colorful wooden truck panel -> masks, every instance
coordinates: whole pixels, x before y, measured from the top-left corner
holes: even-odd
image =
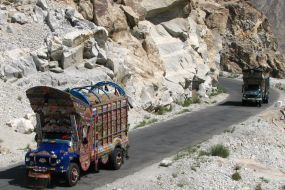
[[[128,146],[128,99],[123,89],[115,83],[109,82],[100,82],[94,85],[70,89],[63,91],[49,87],[35,87],[28,90],[27,95],[30,101],[32,108],[37,115],[36,140],[38,145],[36,150],[30,151],[26,154],[25,160],[27,171],[27,176],[30,181],[31,186],[43,186],[50,182],[51,176],[55,173],[61,173],[65,174],[67,185],[72,186],[76,184],[80,175],[80,167],[83,171],[87,171],[91,167],[97,171],[99,163],[108,164],[114,169],[119,169],[123,162],[123,158],[127,155]],[[41,181],[39,185],[35,184],[35,181]]]

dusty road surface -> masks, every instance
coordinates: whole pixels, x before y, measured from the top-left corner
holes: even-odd
[[[101,186],[111,182],[118,178],[126,176],[135,172],[147,166],[157,162],[166,157],[173,155],[184,147],[202,142],[213,135],[218,134],[231,125],[242,121],[250,117],[259,113],[273,104],[278,98],[278,92],[271,90],[270,101],[269,105],[264,105],[260,108],[255,106],[241,106],[241,82],[230,79],[221,79],[221,83],[227,90],[230,95],[225,101],[218,105],[195,112],[187,114],[165,122],[159,123],[147,128],[136,130],[130,133],[130,142],[131,146],[130,153],[130,159],[126,161],[122,168],[118,171],[105,170],[103,169],[97,174],[90,173],[83,176],[78,185],[72,188],[65,187],[63,183],[56,183],[54,189],[67,189],[90,190]],[[10,189],[24,189],[25,183],[24,170],[23,166],[18,166],[0,172],[0,189],[3,190]]]

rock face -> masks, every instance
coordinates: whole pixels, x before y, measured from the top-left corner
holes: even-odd
[[[0,44],[0,78],[11,80],[17,78],[16,84],[25,88],[34,84],[33,80],[39,81],[43,85],[62,86],[85,85],[97,82],[97,80],[113,80],[124,87],[134,105],[148,110],[152,110],[161,105],[165,106],[191,97],[193,92],[206,97],[211,91],[213,86],[217,83],[220,69],[239,73],[244,66],[259,66],[272,68],[272,76],[281,77],[285,76],[284,59],[282,55],[277,52],[277,41],[274,37],[267,19],[246,1],[224,0],[210,0],[206,1],[190,0],[113,0],[53,1],[40,0],[36,1],[25,1],[17,7],[12,5],[0,7],[0,42],[3,43],[3,48]]]
[[[285,41],[284,37],[285,23],[285,14],[284,10],[285,6],[285,1],[281,0],[273,0],[275,1],[269,0],[251,0],[251,1],[256,8],[262,12],[268,17],[269,21],[273,28],[273,32],[274,32],[277,38],[279,43],[280,49],[284,54],[285,51]]]
[[[250,4],[246,2],[240,3],[232,2],[228,2],[224,4],[225,8],[229,10],[228,22],[228,26],[226,32],[224,36],[224,48],[223,48],[221,64],[223,69],[232,72],[240,72],[243,67],[250,66],[259,66],[271,68],[273,77],[285,77],[284,57],[276,51],[278,47],[276,38],[274,37],[272,32],[267,18],[259,12]]]

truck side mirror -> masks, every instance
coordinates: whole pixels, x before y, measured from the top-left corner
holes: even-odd
[[[34,138],[35,142],[38,142],[38,134],[36,134]]]

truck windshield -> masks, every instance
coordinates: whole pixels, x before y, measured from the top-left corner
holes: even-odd
[[[260,86],[259,88],[259,85],[249,85],[245,87],[245,91],[254,91],[259,90]]]
[[[72,135],[73,134],[63,133],[43,133],[43,139],[52,140],[66,140],[71,141]]]

